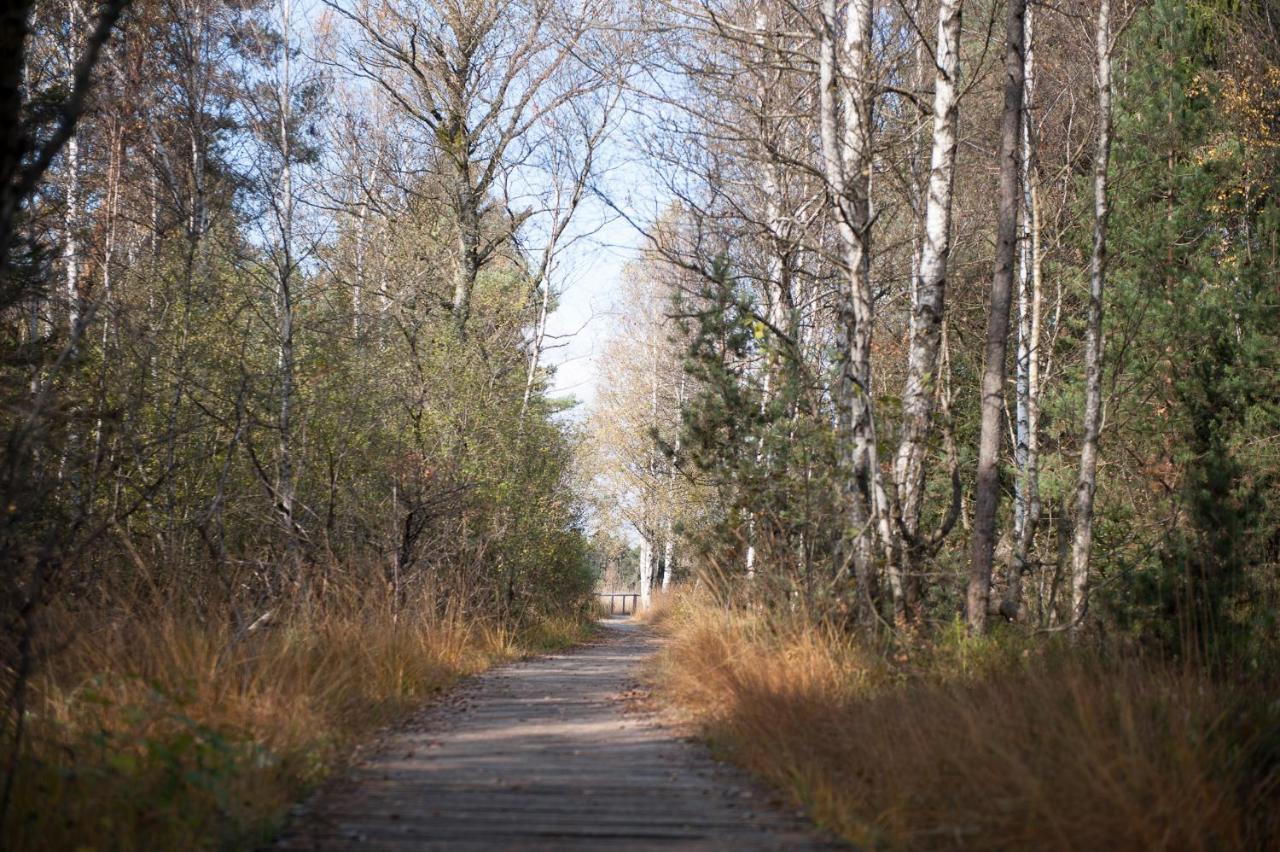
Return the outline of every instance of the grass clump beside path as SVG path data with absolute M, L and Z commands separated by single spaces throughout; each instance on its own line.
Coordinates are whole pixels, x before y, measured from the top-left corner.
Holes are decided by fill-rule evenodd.
M 290 804 L 345 762 L 356 744 L 398 720 L 461 677 L 530 653 L 563 647 L 587 638 L 592 627 L 586 615 L 530 618 L 521 629 L 436 613 L 435 603 L 391 609 L 386 600 L 300 608 L 245 633 L 164 607 L 150 607 L 151 616 L 124 619 L 51 616 L 45 635 L 68 637 L 33 683 L 14 794 L 0 847 L 11 850 L 254 848 L 278 830 Z
M 721 609 L 693 596 L 669 603 L 654 620 L 670 639 L 653 669 L 658 691 L 699 723 L 709 740 L 730 757 L 787 792 L 823 825 L 864 849 L 1094 850 L 1261 850 L 1280 842 L 1280 697 L 1272 684 L 1215 682 L 1162 664 L 1104 657 L 1058 644 L 967 640 L 961 630 L 928 646 L 886 656 L 866 651 L 844 634 L 803 622 Z

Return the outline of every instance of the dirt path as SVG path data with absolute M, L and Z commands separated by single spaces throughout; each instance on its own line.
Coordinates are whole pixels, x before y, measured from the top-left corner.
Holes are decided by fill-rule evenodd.
M 500 668 L 479 677 L 400 734 L 314 801 L 278 847 L 285 850 L 412 849 L 684 849 L 785 850 L 832 848 L 807 831 L 800 819 L 770 807 L 762 794 L 738 773 L 712 759 L 707 751 L 625 700 L 640 663 L 655 651 L 658 643 L 646 629 L 626 619 L 606 621 L 606 639 L 588 648 Z

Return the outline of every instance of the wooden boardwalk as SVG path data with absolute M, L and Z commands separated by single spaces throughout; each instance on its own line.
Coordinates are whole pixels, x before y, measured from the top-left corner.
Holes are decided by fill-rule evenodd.
M 579 650 L 500 668 L 478 677 L 402 732 L 310 803 L 277 847 L 286 850 L 396 850 L 667 849 L 800 850 L 836 847 L 810 833 L 800 818 L 769 807 L 762 792 L 733 770 L 714 761 L 707 751 L 626 700 L 640 662 L 656 650 L 656 641 L 648 631 L 627 619 L 610 619 L 604 641 Z

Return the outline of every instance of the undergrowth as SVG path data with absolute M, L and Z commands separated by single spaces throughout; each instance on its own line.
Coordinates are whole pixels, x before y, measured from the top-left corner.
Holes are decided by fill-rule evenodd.
M 66 613 L 52 618 L 46 633 L 65 638 L 33 684 L 11 809 L 0 845 L 8 850 L 179 849 L 255 848 L 278 830 L 290 804 L 344 763 L 354 746 L 463 677 L 502 661 L 579 642 L 590 633 L 589 619 L 566 616 L 529 618 L 519 629 L 437 612 L 435 605 L 391 607 L 385 603 L 336 604 L 299 610 L 245 632 L 165 606 L 141 608 L 151 615 L 118 620 Z
M 958 629 L 904 650 L 870 652 L 838 630 L 791 618 L 721 608 L 690 595 L 668 606 L 654 620 L 670 639 L 653 670 L 659 692 L 699 723 L 709 740 L 733 759 L 787 792 L 824 826 L 863 849 L 1241 850 L 1275 848 L 1280 835 L 1280 699 L 1273 683 L 1222 682 L 1157 663 L 1074 649 L 1064 642 L 1035 641 L 1014 635 L 971 641 Z

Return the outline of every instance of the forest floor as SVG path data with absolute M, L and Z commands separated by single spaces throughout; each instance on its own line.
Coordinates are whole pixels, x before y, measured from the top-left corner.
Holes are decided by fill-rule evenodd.
M 792 850 L 838 848 L 813 832 L 800 814 L 782 808 L 738 771 L 714 760 L 706 748 L 652 709 L 637 686 L 641 668 L 661 644 L 651 628 L 624 617 L 605 620 L 601 640 L 583 648 L 494 669 L 473 679 L 389 737 L 346 775 L 330 783 L 303 807 L 278 845 L 284 850 L 395 849 L 683 849 Z

